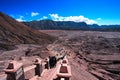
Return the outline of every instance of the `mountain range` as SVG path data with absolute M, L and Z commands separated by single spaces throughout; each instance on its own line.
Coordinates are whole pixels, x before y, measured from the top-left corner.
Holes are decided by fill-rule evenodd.
M 66 21 L 60 21 L 46 20 L 39 20 L 41 21 L 37 21 L 23 22 L 23 23 L 28 26 L 34 29 L 41 30 L 85 30 L 100 31 L 120 31 L 120 25 L 101 25 L 95 24 L 89 25 L 84 22 L 80 22 Z
M 0 13 L 0 49 L 11 49 L 14 45 L 19 44 L 45 44 L 52 43 L 55 39 L 55 37 L 49 35 L 41 32 L 37 30 L 85 30 L 102 31 L 120 31 L 120 25 L 101 25 L 101 26 L 96 24 L 90 25 L 89 25 L 84 22 L 80 22 L 66 21 L 60 21 L 44 20 L 37 21 L 23 22 L 19 22 L 7 15 L 1 12 Z

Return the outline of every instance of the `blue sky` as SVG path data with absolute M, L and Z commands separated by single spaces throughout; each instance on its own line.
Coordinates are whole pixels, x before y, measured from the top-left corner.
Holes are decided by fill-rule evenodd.
M 88 24 L 92 24 L 96 23 L 101 25 L 104 24 L 120 24 L 120 4 L 119 6 L 120 0 L 0 0 L 0 11 L 5 13 L 19 21 L 29 21 L 34 20 L 51 19 L 57 21 L 70 21 L 81 22 L 83 21 L 87 23 Z

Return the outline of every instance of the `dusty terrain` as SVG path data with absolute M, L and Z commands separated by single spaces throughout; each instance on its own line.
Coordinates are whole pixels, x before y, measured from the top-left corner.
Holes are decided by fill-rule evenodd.
M 104 32 L 86 31 L 65 31 L 57 30 L 51 31 L 53 30 L 49 30 L 45 31 L 41 31 L 41 32 L 46 33 L 50 35 L 58 37 L 58 39 L 53 43 L 48 45 L 44 45 L 26 44 L 16 45 L 16 47 L 14 50 L 6 51 L 1 51 L 0 56 L 0 74 L 2 74 L 4 73 L 3 69 L 6 68 L 6 67 L 10 61 L 14 59 L 24 63 L 24 67 L 31 65 L 36 57 L 41 57 L 39 58 L 44 59 L 50 55 L 54 55 L 67 54 L 72 71 L 72 79 L 70 80 L 120 80 L 120 38 L 120 33 L 118 32 Z M 27 52 L 29 53 L 26 53 Z
M 58 45 L 55 47 L 51 49 L 55 52 L 60 52 L 61 45 L 62 46 L 67 48 L 64 50 L 68 50 L 69 49 L 71 53 L 69 54 L 75 54 L 73 58 L 72 56 L 72 59 L 70 59 L 72 70 L 73 75 L 72 80 L 97 80 L 94 78 L 89 78 L 93 76 L 100 80 L 119 80 L 120 78 L 120 43 L 120 33 L 118 32 L 104 32 L 86 31 L 51 31 L 47 30 L 49 31 L 41 31 L 47 33 L 50 35 L 56 36 L 59 37 L 59 40 L 55 42 L 53 46 Z M 57 46 L 60 45 L 60 48 Z M 76 73 L 78 74 L 80 75 L 76 75 Z

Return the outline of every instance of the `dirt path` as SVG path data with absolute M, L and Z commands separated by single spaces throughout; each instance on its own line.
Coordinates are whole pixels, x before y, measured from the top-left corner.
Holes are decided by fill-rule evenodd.
M 71 68 L 72 76 L 71 80 L 100 80 L 98 79 L 91 74 L 86 70 L 86 66 L 82 64 L 79 63 L 78 65 L 78 62 L 76 60 L 72 59 L 69 60 L 69 61 Z
M 42 73 L 41 80 L 53 80 L 56 76 L 57 71 L 59 64 L 60 66 L 60 61 L 59 61 L 56 66 L 56 67 L 46 70 Z

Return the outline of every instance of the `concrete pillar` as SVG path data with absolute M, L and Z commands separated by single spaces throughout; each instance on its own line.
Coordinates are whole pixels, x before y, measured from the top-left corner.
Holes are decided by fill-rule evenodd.
M 43 72 L 42 67 L 41 60 L 38 58 L 37 57 L 34 64 L 36 65 L 35 71 L 35 75 L 41 76 L 42 70 Z
M 24 72 L 23 68 L 23 64 L 16 61 L 11 61 L 13 62 L 10 62 L 7 69 L 5 69 L 5 73 L 7 74 L 7 80 L 25 80 Z
M 72 76 L 71 72 L 71 68 L 69 64 L 68 66 L 68 61 L 66 57 L 65 56 L 61 64 L 62 65 L 58 65 L 57 74 L 58 80 L 71 80 L 71 76 Z

